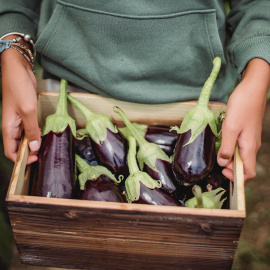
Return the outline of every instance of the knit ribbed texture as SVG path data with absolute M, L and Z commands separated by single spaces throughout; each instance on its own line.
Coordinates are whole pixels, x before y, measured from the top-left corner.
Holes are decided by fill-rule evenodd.
M 270 34 L 269 0 L 253 1 L 231 1 L 233 8 L 228 21 L 233 33 L 231 41 L 227 40 L 225 14 L 222 0 L 206 0 L 202 1 L 178 0 L 121 0 L 117 1 L 99 0 L 47 0 L 42 2 L 39 24 L 37 29 L 37 13 L 39 1 L 15 0 L 0 0 L 0 36 L 9 32 L 19 32 L 28 33 L 35 37 L 36 29 L 38 36 L 36 47 L 42 67 L 50 74 L 67 80 L 72 84 L 91 92 L 118 99 L 142 103 L 163 103 L 187 100 L 197 99 L 204 83 L 212 69 L 212 61 L 217 56 L 221 57 L 222 61 L 221 69 L 211 94 L 210 100 L 225 100 L 234 87 L 237 77 L 243 70 L 251 58 L 258 57 L 270 62 L 269 38 Z

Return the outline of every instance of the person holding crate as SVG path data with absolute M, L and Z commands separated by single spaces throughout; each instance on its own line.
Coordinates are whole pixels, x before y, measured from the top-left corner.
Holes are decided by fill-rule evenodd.
M 201 89 L 212 68 L 212 59 L 217 56 L 221 57 L 222 67 L 211 95 L 211 100 L 227 101 L 227 115 L 222 128 L 222 142 L 218 155 L 218 164 L 224 168 L 223 173 L 229 179 L 233 180 L 233 167 L 232 163 L 235 146 L 238 142 L 240 155 L 243 161 L 245 181 L 256 176 L 256 155 L 261 143 L 262 122 L 270 80 L 270 0 L 254 1 L 228 1 L 231 10 L 227 15 L 223 1 L 186 1 L 170 0 L 165 2 L 160 0 L 119 1 L 78 1 L 72 0 L 22 1 L 12 0 L 8 1 L 0 0 L 0 20 L 2 88 L 3 94 L 2 117 L 2 127 L 5 155 L 15 163 L 20 138 L 23 129 L 28 140 L 31 152 L 28 158 L 29 163 L 36 162 L 41 140 L 41 135 L 37 120 L 37 84 L 34 72 L 34 60 L 36 52 L 40 64 L 44 71 L 44 78 L 58 80 L 63 77 L 72 85 L 84 91 L 127 101 L 149 104 L 166 103 L 197 99 Z

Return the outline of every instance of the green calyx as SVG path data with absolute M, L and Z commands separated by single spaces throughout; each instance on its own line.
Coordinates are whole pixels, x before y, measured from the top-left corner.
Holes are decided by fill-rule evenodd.
M 217 209 L 221 209 L 222 206 L 224 202 L 227 198 L 225 198 L 221 200 L 222 195 L 226 192 L 223 188 L 218 188 L 214 190 L 205 192 L 202 193 L 201 187 L 195 184 L 192 190 L 194 197 L 188 200 L 185 205 L 186 207 L 195 208 L 200 208 Z
M 222 139 L 222 126 L 224 119 L 225 121 L 226 116 L 226 112 L 222 111 L 220 111 L 216 119 L 217 131 L 218 133 L 215 139 L 215 150 L 216 154 L 217 154 L 221 145 Z
M 83 115 L 86 121 L 86 126 L 85 128 L 92 140 L 98 144 L 101 144 L 106 140 L 107 136 L 107 129 L 111 130 L 113 133 L 117 133 L 118 131 L 116 127 L 111 121 L 107 115 L 99 113 L 93 113 L 91 110 L 78 100 L 70 95 L 68 95 L 68 99 Z
M 137 201 L 139 199 L 140 195 L 140 183 L 144 184 L 147 187 L 151 189 L 160 188 L 161 186 L 161 182 L 153 179 L 147 173 L 140 171 L 140 170 L 137 164 L 136 155 L 136 141 L 134 137 L 128 135 L 127 139 L 129 143 L 128 158 L 128 165 L 130 174 L 127 178 L 125 182 L 126 191 L 127 193 L 127 197 L 129 202 Z
M 145 136 L 147 128 L 147 125 L 145 125 L 137 123 L 131 123 L 143 137 Z M 126 127 L 121 127 L 123 128 L 118 128 L 122 135 L 123 135 L 126 139 L 128 135 L 132 136 L 132 134 L 128 128 Z
M 208 124 L 213 132 L 217 136 L 217 128 L 215 120 L 215 115 L 208 107 L 209 100 L 212 88 L 219 72 L 221 65 L 221 59 L 217 56 L 213 61 L 213 68 L 211 73 L 209 77 L 202 88 L 201 93 L 196 106 L 188 111 L 185 115 L 182 123 L 181 124 L 180 128 L 176 127 L 172 127 L 171 130 L 176 130 L 178 134 L 181 134 L 191 130 L 191 135 L 189 141 L 185 144 L 187 145 L 193 142 L 201 132 L 205 129 Z
M 85 189 L 85 185 L 87 181 L 95 181 L 102 175 L 104 175 L 111 179 L 112 181 L 116 183 L 120 183 L 120 181 L 115 178 L 115 177 L 106 167 L 98 165 L 96 166 L 91 166 L 84 160 L 79 156 L 77 154 L 75 155 L 76 159 L 76 164 L 78 168 L 81 173 L 78 177 L 80 186 L 80 189 L 83 190 Z
M 58 98 L 56 111 L 54 114 L 50 115 L 46 118 L 45 123 L 43 129 L 43 135 L 45 135 L 51 131 L 55 133 L 62 133 L 66 128 L 69 125 L 74 137 L 76 136 L 76 127 L 75 120 L 68 115 L 67 108 L 67 81 L 63 79 L 62 79 L 60 83 L 59 96 Z
M 114 111 L 120 115 L 129 131 L 138 143 L 139 149 L 137 153 L 137 158 L 140 168 L 143 169 L 144 165 L 145 164 L 150 167 L 153 171 L 159 172 L 157 168 L 156 167 L 156 160 L 158 159 L 166 161 L 170 163 L 172 162 L 172 158 L 167 155 L 157 144 L 148 142 L 141 133 L 135 127 L 129 120 L 125 114 L 119 107 L 115 106 Z
M 89 135 L 86 129 L 77 129 L 76 131 L 76 135 L 78 139 L 84 139 L 85 137 L 89 137 Z

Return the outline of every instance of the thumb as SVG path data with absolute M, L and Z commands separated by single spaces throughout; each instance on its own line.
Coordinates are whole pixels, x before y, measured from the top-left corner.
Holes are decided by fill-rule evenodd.
M 234 129 L 226 128 L 225 123 L 223 124 L 222 133 L 222 140 L 220 148 L 218 152 L 217 159 L 218 164 L 222 167 L 227 167 L 230 163 L 234 154 L 235 148 L 237 142 L 238 136 L 238 132 Z

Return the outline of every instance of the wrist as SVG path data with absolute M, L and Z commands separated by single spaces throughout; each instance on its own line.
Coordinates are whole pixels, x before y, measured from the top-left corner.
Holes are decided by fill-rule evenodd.
M 18 54 L 19 54 L 25 58 L 30 65 L 33 72 L 35 73 L 34 59 L 35 59 L 34 55 L 33 54 L 34 47 L 30 46 L 33 44 L 29 42 L 30 36 L 28 35 L 18 34 L 12 33 L 14 34 L 7 35 L 1 38 L 0 43 L 0 64 L 3 65 L 8 62 L 6 61 L 5 60 L 3 64 L 3 59 L 6 59 L 5 55 L 9 55 L 14 56 L 13 58 L 17 64 L 17 60 L 22 59 L 19 57 L 14 55 Z M 16 51 L 16 54 L 13 53 L 10 53 L 10 51 Z M 22 37 L 26 37 L 23 40 Z
M 27 69 L 27 68 L 31 68 L 28 62 L 23 55 L 22 55 L 17 51 L 11 48 L 11 49 L 6 50 L 0 54 L 1 71 L 2 75 L 3 76 L 8 73 L 13 74 L 22 68 Z
M 243 81 L 253 84 L 253 83 L 258 85 L 263 88 L 262 91 L 268 91 L 268 90 L 270 86 L 270 67 L 269 63 L 262 59 L 258 58 L 253 58 L 255 59 L 250 60 L 247 66 L 243 72 Z
M 32 53 L 35 59 L 36 54 L 34 42 L 29 34 L 26 34 L 13 32 L 11 33 L 9 33 L 1 37 L 0 40 L 10 40 L 20 38 L 22 39 L 18 42 L 21 44 L 31 50 Z

